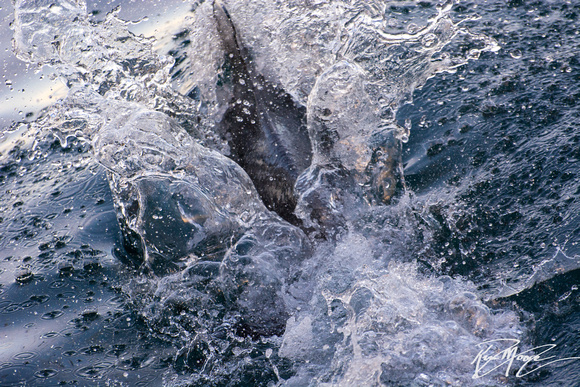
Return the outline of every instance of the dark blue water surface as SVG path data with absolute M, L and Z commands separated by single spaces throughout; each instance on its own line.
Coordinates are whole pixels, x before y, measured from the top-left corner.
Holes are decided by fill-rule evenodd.
M 580 235 L 579 208 L 580 181 L 578 177 L 580 118 L 579 102 L 580 68 L 578 53 L 578 3 L 512 1 L 510 2 L 463 3 L 454 8 L 459 12 L 476 12 L 483 17 L 472 28 L 492 35 L 503 48 L 496 54 L 485 53 L 479 61 L 470 63 L 455 74 L 436 77 L 415 94 L 414 104 L 401 109 L 399 117 L 412 116 L 415 128 L 404 152 L 408 161 L 405 173 L 409 185 L 418 195 L 430 195 L 436 203 L 431 209 L 439 222 L 437 243 L 433 247 L 443 258 L 439 270 L 468 277 L 484 284 L 500 280 L 508 286 L 524 278 L 547 259 L 558 257 L 566 262 L 564 255 L 576 259 L 570 271 L 547 268 L 546 279 L 505 300 L 532 314 L 528 339 L 535 345 L 556 343 L 563 356 L 578 356 L 579 299 L 578 284 L 580 277 L 577 262 Z M 577 385 L 579 367 L 576 362 L 538 374 L 528 382 L 540 385 Z M 449 192 L 455 200 L 448 203 Z
M 402 155 L 407 192 L 396 210 L 378 209 L 361 227 L 361 235 L 376 242 L 371 252 L 416 293 L 397 293 L 398 286 L 361 268 L 331 263 L 333 257 L 366 255 L 366 245 L 351 235 L 329 247 L 319 240 L 318 263 L 312 265 L 314 287 L 323 295 L 306 303 L 312 312 L 289 316 L 285 334 L 262 336 L 242 330 L 218 301 L 188 300 L 193 290 L 210 293 L 204 279 L 163 279 L 134 267 L 130 253 L 124 250 L 105 168 L 94 159 L 90 141 L 80 135 L 61 138 L 65 128 L 51 128 L 51 121 L 79 129 L 83 124 L 70 119 L 54 120 L 55 110 L 32 111 L 28 119 L 3 126 L 0 147 L 0 385 L 144 385 L 297 386 L 308 385 L 456 385 L 580 386 L 580 359 L 555 362 L 520 378 L 517 372 L 522 363 L 501 367 L 488 377 L 473 380 L 475 345 L 462 343 L 501 337 L 500 328 L 493 332 L 454 293 L 473 295 L 494 327 L 512 326 L 525 350 L 553 343 L 553 359 L 580 358 L 580 3 L 573 1 L 458 1 L 448 14 L 452 20 L 471 19 L 464 22 L 470 32 L 495 39 L 500 49 L 486 52 L 451 71 L 434 74 L 396 113 L 396 122 L 411 121 L 411 130 Z M 436 6 L 434 2 L 392 1 L 380 3 L 383 16 L 400 21 Z M 184 76 L 188 42 L 196 37 L 177 30 L 167 38 L 176 44 L 167 55 L 179 59 L 172 71 L 174 80 Z M 135 20 L 147 15 L 154 17 L 167 10 L 153 2 L 136 11 L 134 2 L 127 2 L 118 17 Z M 160 107 L 189 130 L 199 123 L 178 107 Z M 354 377 L 348 364 L 366 365 L 378 372 L 368 379 Z M 113 4 L 87 5 L 95 20 L 102 20 Z M 347 337 L 364 323 L 372 326 L 356 346 Z M 299 333 L 301 324 L 311 320 L 313 349 Z M 387 362 L 387 342 L 394 353 L 400 345 L 404 360 Z M 14 77 L 15 57 L 5 60 L 4 77 Z M 448 320 L 472 329 L 469 336 L 459 327 L 440 333 Z M 406 306 L 417 309 L 398 319 L 385 316 Z M 451 43 L 450 52 L 462 53 L 478 47 Z M 443 284 L 436 300 L 427 295 L 435 282 Z M 414 265 L 409 281 L 397 263 Z M 447 367 L 437 362 L 437 356 L 460 363 Z M 384 309 L 372 307 L 381 294 Z M 1 9 L 9 20 L 12 9 L 7 5 Z M 191 15 L 204 1 L 192 2 Z M 503 315 L 515 316 L 512 323 L 504 323 Z M 404 347 L 405 340 L 417 344 L 412 348 Z M 188 97 L 199 98 L 193 87 Z M 348 302 L 336 295 L 349 294 Z M 337 250 L 326 255 L 319 250 Z

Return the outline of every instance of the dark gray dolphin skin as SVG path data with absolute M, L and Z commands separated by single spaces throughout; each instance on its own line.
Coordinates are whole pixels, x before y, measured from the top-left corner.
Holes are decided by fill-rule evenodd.
M 243 168 L 252 180 L 262 200 L 268 209 L 276 212 L 284 219 L 298 226 L 300 222 L 294 214 L 296 203 L 294 192 L 294 185 L 298 176 L 310 165 L 312 156 L 311 145 L 306 126 L 306 110 L 304 106 L 297 106 L 292 97 L 279 88 L 268 83 L 254 69 L 246 51 L 240 43 L 233 23 L 227 11 L 219 1 L 214 1 L 214 14 L 219 34 L 226 53 L 226 65 L 230 69 L 233 86 L 233 97 L 220 125 L 228 141 L 231 153 L 230 157 Z

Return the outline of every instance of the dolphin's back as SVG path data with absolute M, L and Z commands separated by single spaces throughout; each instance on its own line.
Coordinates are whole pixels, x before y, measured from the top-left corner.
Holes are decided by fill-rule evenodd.
M 297 224 L 298 220 L 294 214 L 296 203 L 294 192 L 294 185 L 298 175 L 310 165 L 312 154 L 311 146 L 306 126 L 306 108 L 296 104 L 292 97 L 281 89 L 266 82 L 264 78 L 256 73 L 243 47 L 239 43 L 234 26 L 225 8 L 217 0 L 214 4 L 214 13 L 222 43 L 226 53 L 226 59 L 231 70 L 231 77 L 233 85 L 233 98 L 220 124 L 228 140 L 232 158 L 247 172 L 266 206 L 291 223 Z

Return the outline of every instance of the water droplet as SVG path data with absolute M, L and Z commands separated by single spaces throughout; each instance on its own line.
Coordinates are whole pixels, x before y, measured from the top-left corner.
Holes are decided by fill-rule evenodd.
M 83 320 L 88 321 L 92 321 L 96 320 L 99 316 L 99 314 L 97 310 L 90 309 L 85 311 L 82 314 Z
M 40 317 L 44 320 L 52 320 L 57 318 L 63 315 L 64 313 L 63 311 L 57 310 L 53 310 L 55 311 L 48 312 L 41 316 L 43 317 Z
M 420 29 L 417 24 L 413 23 L 410 23 L 407 27 L 407 32 L 410 34 L 415 34 Z
M 36 354 L 32 352 L 22 352 L 24 353 L 20 353 L 13 356 L 13 359 L 18 360 L 25 360 L 33 358 L 37 355 Z
M 34 274 L 30 271 L 28 269 L 24 269 L 16 273 L 15 278 L 16 276 L 16 282 L 17 282 L 21 284 L 25 284 L 31 282 L 34 278 Z
M 40 370 L 35 373 L 34 376 L 38 378 L 44 379 L 49 378 L 54 376 L 58 373 L 56 370 L 48 369 L 43 369 L 45 370 Z
M 81 368 L 76 371 L 76 374 L 81 377 L 88 379 L 99 379 L 103 378 L 110 368 L 112 368 L 113 364 L 109 362 L 102 362 L 94 365 Z
M 515 59 L 518 59 L 522 57 L 522 53 L 519 49 L 515 49 L 510 52 L 510 56 Z
M 66 284 L 64 280 L 57 280 L 53 282 L 48 286 L 53 289 L 61 288 L 65 286 L 66 286 Z
M 422 42 L 423 46 L 429 48 L 435 45 L 437 41 L 437 38 L 435 34 L 431 33 L 430 33 L 424 36 L 422 40 Z

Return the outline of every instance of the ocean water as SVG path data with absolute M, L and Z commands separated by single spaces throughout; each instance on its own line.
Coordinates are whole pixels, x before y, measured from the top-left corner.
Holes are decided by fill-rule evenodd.
M 265 207 L 249 176 L 231 158 L 231 147 L 219 124 L 235 96 L 235 69 L 216 28 L 214 2 L 106 2 L 20 0 L 2 3 L 3 78 L 0 149 L 0 385 L 296 386 L 576 386 L 580 377 L 580 181 L 577 175 L 580 153 L 580 5 L 572 1 L 330 1 L 222 0 L 254 73 L 289 95 L 302 112 L 312 145 L 312 166 L 301 173 L 296 191 L 298 225 L 291 225 Z M 374 166 L 398 180 L 396 186 L 368 176 Z M 322 140 L 327 132 L 338 138 L 329 151 Z M 376 158 L 377 143 L 391 158 Z

